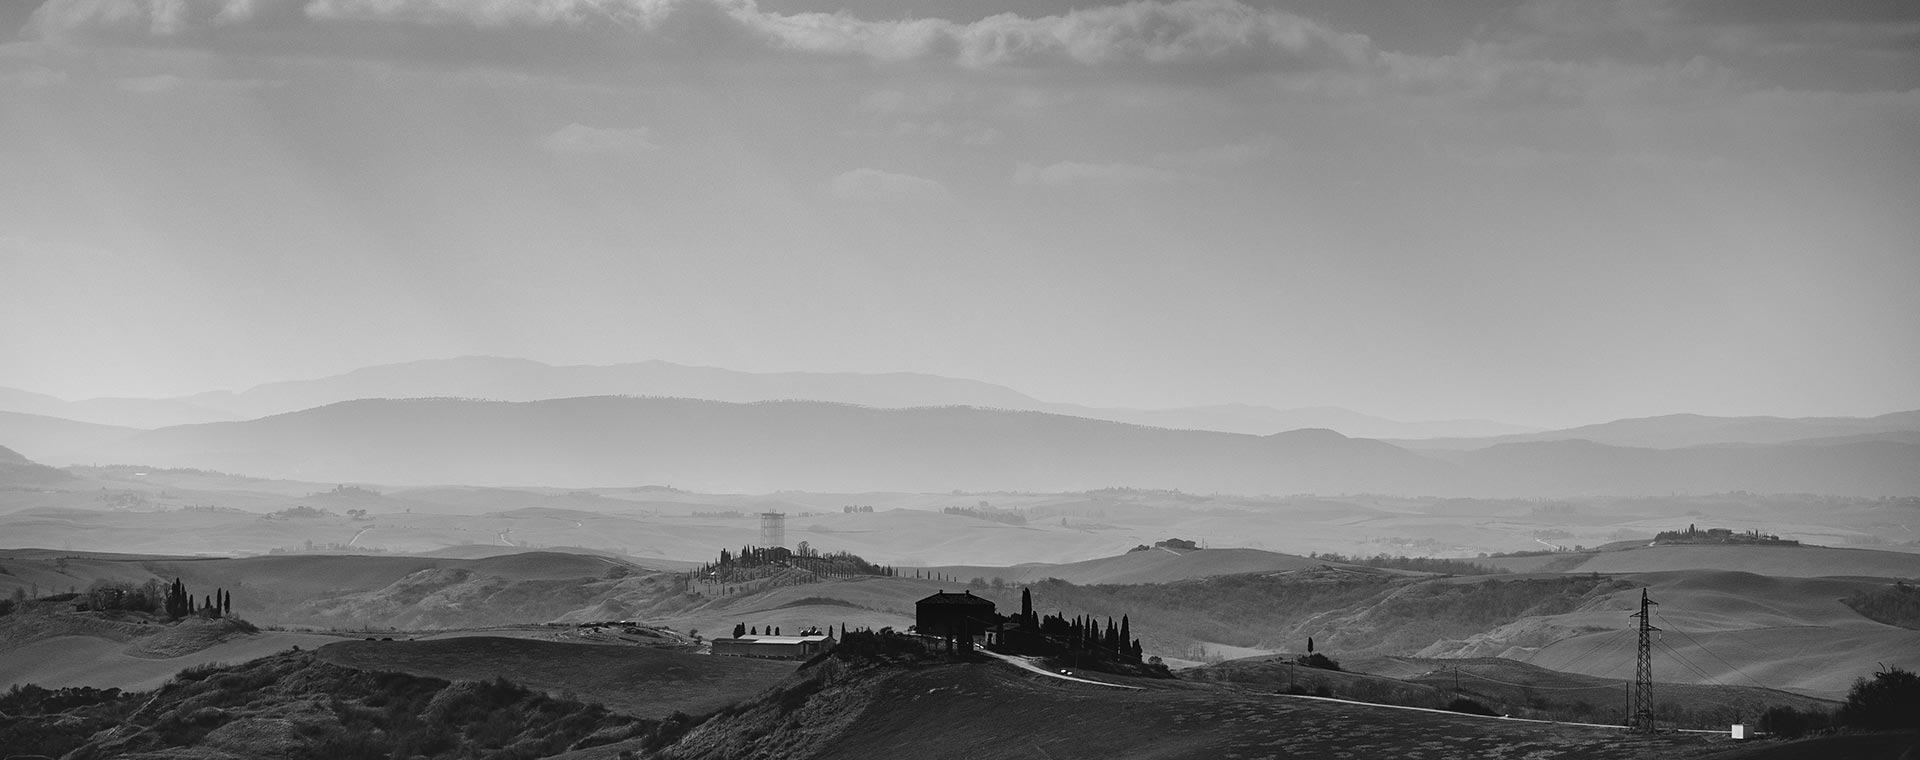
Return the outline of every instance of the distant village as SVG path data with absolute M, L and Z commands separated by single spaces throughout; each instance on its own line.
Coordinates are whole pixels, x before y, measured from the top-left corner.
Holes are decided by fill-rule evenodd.
M 1657 534 L 1651 544 L 1656 545 L 1695 545 L 1704 544 L 1800 546 L 1799 540 L 1783 539 L 1776 535 L 1753 530 L 1738 532 L 1728 528 L 1709 528 L 1701 531 L 1691 523 L 1685 531 L 1664 531 Z

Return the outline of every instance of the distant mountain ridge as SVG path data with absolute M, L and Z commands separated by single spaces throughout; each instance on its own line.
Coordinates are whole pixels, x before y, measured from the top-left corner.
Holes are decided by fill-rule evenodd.
M 1646 495 L 1750 491 L 1872 496 L 1920 495 L 1920 445 L 1882 441 L 1820 445 L 1733 446 L 1672 450 L 1613 447 L 1584 441 L 1517 443 L 1434 458 L 1378 441 L 1311 428 L 1266 436 L 1146 427 L 1056 414 L 961 407 L 887 409 L 817 402 L 734 403 L 664 398 L 585 397 L 527 402 L 448 399 L 360 400 L 249 421 L 171 427 L 139 434 L 84 453 L 92 460 L 207 469 L 313 481 L 425 484 L 592 486 L 655 483 L 703 491 L 1072 491 L 1119 486 L 1246 494 L 1388 494 L 1462 496 Z
M 1682 414 L 1627 419 L 1557 430 L 1466 439 L 1394 440 L 1390 442 L 1426 449 L 1475 449 L 1510 443 L 1581 440 L 1612 446 L 1663 449 L 1674 449 L 1725 444 L 1841 443 L 1864 440 L 1901 440 L 1920 429 L 1920 409 L 1865 418 L 1845 417 L 1785 418 L 1768 416 L 1728 417 Z
M 216 391 L 169 399 L 94 399 L 72 402 L 41 394 L 0 388 L 0 410 L 137 428 L 252 419 L 360 399 L 449 397 L 510 401 L 528 401 L 606 395 L 670 397 L 735 402 L 810 400 L 889 408 L 964 406 L 1053 413 L 1168 428 L 1263 434 L 1303 428 L 1328 428 L 1352 437 L 1475 436 L 1530 432 L 1535 429 L 1484 420 L 1400 422 L 1333 407 L 1289 409 L 1233 404 L 1155 410 L 1092 407 L 1042 401 L 1006 387 L 985 382 L 914 373 L 759 373 L 681 365 L 657 360 L 623 364 L 555 366 L 524 359 L 470 356 L 373 366 L 319 379 L 271 383 L 238 392 Z

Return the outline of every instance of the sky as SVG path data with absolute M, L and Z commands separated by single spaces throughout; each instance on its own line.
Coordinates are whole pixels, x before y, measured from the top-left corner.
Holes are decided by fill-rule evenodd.
M 1920 7 L 1906 1 L 1592 0 L 1059 2 L 1052 0 L 9 0 L 0 3 L 0 385 L 70 398 L 174 395 L 334 374 L 373 364 L 483 353 L 575 365 L 661 360 L 750 371 L 921 372 L 996 382 L 1046 400 L 1106 406 L 1333 405 L 1403 420 L 1480 418 L 1551 427 L 1654 414 L 1872 415 L 1920 407 Z

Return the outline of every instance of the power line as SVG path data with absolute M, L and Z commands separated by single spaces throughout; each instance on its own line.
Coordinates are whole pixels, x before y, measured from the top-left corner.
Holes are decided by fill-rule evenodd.
M 1515 683 L 1493 678 L 1468 671 L 1464 671 L 1462 674 L 1490 682 L 1532 690 L 1566 691 L 1581 690 L 1618 689 L 1621 684 L 1609 684 L 1592 686 L 1570 687 L 1563 687 L 1541 686 Z
M 1589 656 L 1603 647 L 1609 645 L 1633 629 L 1618 629 L 1609 636 L 1601 639 L 1594 645 L 1581 654 L 1561 665 L 1560 670 L 1571 671 L 1572 666 Z
M 1663 616 L 1659 616 L 1662 623 L 1667 624 L 1671 629 L 1685 637 L 1697 648 L 1704 652 L 1760 688 L 1770 688 L 1746 674 L 1738 667 L 1720 657 L 1702 643 L 1692 637 L 1683 630 L 1667 621 Z
M 1663 647 L 1682 665 L 1696 676 L 1707 682 L 1718 685 L 1718 680 L 1700 668 L 1694 665 L 1675 650 L 1671 645 L 1667 645 L 1663 640 L 1658 644 Z

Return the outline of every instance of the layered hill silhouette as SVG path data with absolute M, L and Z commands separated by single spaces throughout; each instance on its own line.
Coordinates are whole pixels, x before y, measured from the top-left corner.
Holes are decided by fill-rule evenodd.
M 1620 420 L 1557 430 L 1472 438 L 1437 438 L 1406 442 L 1422 448 L 1453 449 L 1476 449 L 1503 444 L 1554 441 L 1587 441 L 1610 446 L 1669 449 L 1723 444 L 1844 443 L 1878 440 L 1911 441 L 1909 434 L 1920 430 L 1920 410 L 1891 413 L 1870 418 L 1842 417 L 1783 418 L 1770 416 L 1718 417 L 1694 414 L 1680 414 Z
M 1485 496 L 1624 495 L 1742 491 L 1878 496 L 1920 494 L 1920 445 L 1886 441 L 1656 450 L 1563 441 L 1504 445 L 1435 458 L 1381 442 L 1312 428 L 1265 436 L 1146 427 L 1056 414 L 962 407 L 887 409 L 818 402 L 732 403 L 665 398 L 585 397 L 517 403 L 453 399 L 359 400 L 248 421 L 162 428 L 92 448 L 80 455 L 88 459 L 207 469 L 315 481 L 433 484 L 578 486 L 655 483 L 717 491 L 1005 490 L 1064 491 L 1121 486 L 1251 494 L 1356 493 Z
M 664 398 L 587 397 L 518 403 L 448 399 L 362 400 L 250 421 L 162 428 L 87 452 L 97 459 L 231 471 L 271 477 L 406 484 L 559 485 L 661 483 L 704 490 L 945 490 L 957 489 L 1076 490 L 1119 484 L 1257 493 L 1368 491 L 1417 492 L 1453 482 L 1458 468 L 1384 443 L 1307 429 L 1268 436 L 1157 429 L 1061 415 L 959 407 L 884 409 L 815 402 L 730 403 Z
M 1100 408 L 1043 401 L 1003 386 L 971 380 L 905 372 L 876 374 L 801 372 L 756 373 L 653 361 L 597 366 L 555 366 L 523 359 L 470 356 L 374 366 L 323 378 L 265 384 L 241 391 L 216 391 L 165 399 L 109 398 L 68 401 L 43 394 L 0 388 L 0 410 L 117 426 L 141 428 L 259 418 L 352 400 L 371 398 L 453 397 L 508 401 L 528 401 L 598 395 L 656 396 L 738 402 L 812 400 L 888 408 L 958 405 L 1045 412 L 1162 427 L 1262 434 L 1312 427 L 1334 429 L 1355 437 L 1397 437 L 1476 436 L 1531 432 L 1531 428 L 1483 420 L 1400 422 L 1333 407 L 1284 409 L 1238 404 L 1159 409 Z
M 0 445 L 0 487 L 18 487 L 60 483 L 73 480 L 73 476 L 64 471 L 36 463 L 8 448 Z

